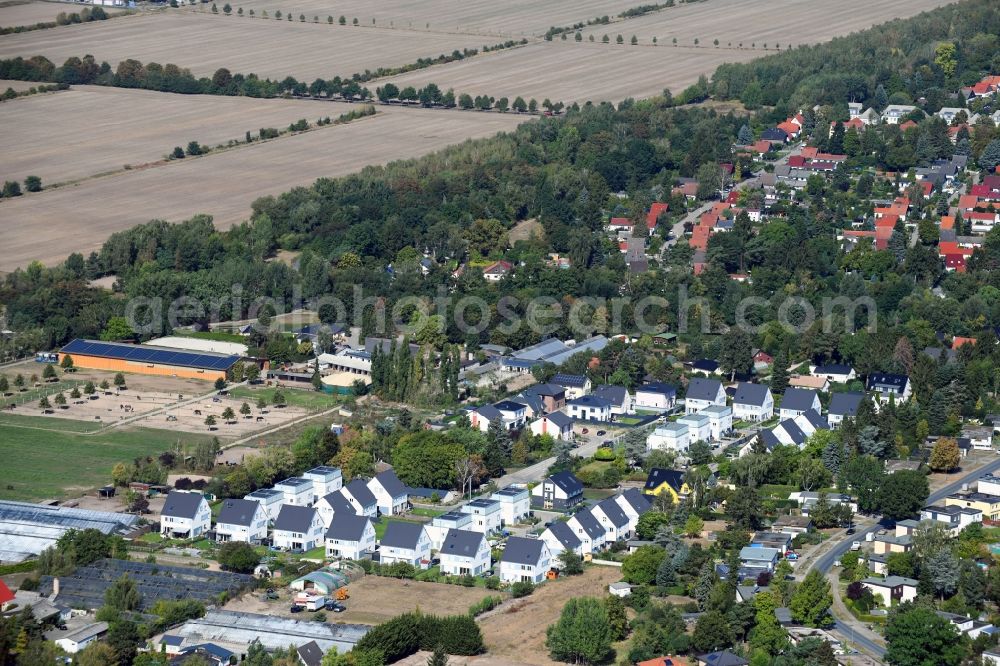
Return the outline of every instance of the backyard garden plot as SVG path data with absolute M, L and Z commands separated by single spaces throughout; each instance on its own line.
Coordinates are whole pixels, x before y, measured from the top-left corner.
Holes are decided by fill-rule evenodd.
M 250 575 L 209 571 L 201 569 L 110 559 L 102 559 L 89 566 L 78 568 L 72 575 L 59 577 L 59 598 L 61 603 L 80 608 L 98 608 L 104 605 L 104 594 L 121 576 L 128 575 L 135 583 L 142 596 L 139 610 L 150 609 L 158 600 L 173 601 L 192 599 L 206 603 L 215 603 L 222 595 L 231 596 L 252 585 L 254 580 Z M 43 576 L 39 588 L 44 593 L 52 593 L 52 576 Z
M 96 86 L 77 86 L 58 94 L 32 96 L 0 104 L 0 127 L 17 127 L 18 131 L 0 133 L 0 180 L 22 181 L 28 175 L 38 175 L 45 186 L 121 169 L 126 165 L 137 166 L 163 159 L 176 146 L 186 147 L 192 139 L 206 146 L 224 144 L 230 140 L 243 140 L 247 131 L 257 134 L 261 127 L 283 128 L 303 117 L 313 124 L 321 114 L 340 113 L 341 108 L 306 100 L 259 99 L 254 98 L 171 94 Z M 87 118 L 86 132 L 77 124 L 64 122 L 65 118 Z M 127 109 L 127 114 L 107 113 L 108 109 Z M 0 81 L 0 90 L 5 90 L 4 82 Z
M 37 260 L 49 265 L 61 262 L 72 252 L 88 253 L 99 248 L 110 234 L 156 218 L 177 222 L 199 213 L 211 214 L 220 228 L 227 228 L 248 218 L 254 199 L 310 184 L 317 178 L 347 175 L 368 166 L 417 157 L 469 138 L 490 136 L 527 120 L 522 115 L 379 107 L 380 114 L 340 126 L 333 126 L 194 159 L 177 160 L 160 167 L 126 172 L 115 176 L 88 180 L 78 185 L 0 201 L 0 214 L 8 223 L 0 227 L 0 271 L 9 271 Z M 325 115 L 336 116 L 355 107 L 332 102 L 318 105 L 316 116 L 325 108 Z
M 130 58 L 144 62 L 172 63 L 191 70 L 196 76 L 211 76 L 219 68 L 245 74 L 253 72 L 262 77 L 283 78 L 290 75 L 302 80 L 346 76 L 383 66 L 398 66 L 458 49 L 482 47 L 483 39 L 477 36 L 332 25 L 312 23 L 312 16 L 307 22 L 263 20 L 243 17 L 175 12 L 170 14 L 142 15 L 5 36 L 0 41 L 0 58 L 42 55 L 60 65 L 69 57 L 91 54 L 99 61 L 108 61 L 114 69 L 120 61 Z
M 342 14 L 349 24 L 357 17 L 361 26 L 369 26 L 374 18 L 377 26 L 441 32 L 458 32 L 507 38 L 540 35 L 553 26 L 564 26 L 606 15 L 613 17 L 626 9 L 642 3 L 638 0 L 522 0 L 465 0 L 459 3 L 452 0 L 381 0 L 376 3 L 366 0 L 344 0 L 332 6 L 327 0 L 236 0 L 230 4 L 248 11 L 252 7 L 259 16 L 265 9 L 271 17 L 277 9 L 286 14 L 290 11 L 296 19 L 302 12 L 310 19 L 317 14 L 323 22 L 331 13 L 337 21 Z
M 939 6 L 950 4 L 950 0 L 888 0 L 878 3 L 871 3 L 864 0 L 844 0 L 834 3 L 817 0 L 769 0 L 765 3 L 736 0 L 706 0 L 702 2 L 682 4 L 668 10 L 647 14 L 615 25 L 590 27 L 583 32 L 586 39 L 593 34 L 598 41 L 607 33 L 612 41 L 621 33 L 626 43 L 635 35 L 641 45 L 650 44 L 655 36 L 660 45 L 671 44 L 674 37 L 682 45 L 692 45 L 696 38 L 704 50 L 715 49 L 714 41 L 718 40 L 721 47 L 743 43 L 744 48 L 750 48 L 753 43 L 760 50 L 766 42 L 768 47 L 817 43 L 867 28 L 873 25 L 897 18 L 905 18 Z

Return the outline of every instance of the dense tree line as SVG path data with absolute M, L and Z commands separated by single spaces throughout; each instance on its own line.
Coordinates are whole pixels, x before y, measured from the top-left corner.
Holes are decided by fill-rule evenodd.
M 880 110 L 888 103 L 909 103 L 921 97 L 939 100 L 937 107 L 954 103 L 942 104 L 947 93 L 961 85 L 970 85 L 978 80 L 983 71 L 1000 71 L 997 35 L 1000 31 L 1000 8 L 990 0 L 969 0 L 935 9 L 911 18 L 896 20 L 871 29 L 812 46 L 805 46 L 741 64 L 726 64 L 719 67 L 712 78 L 712 93 L 720 97 L 741 99 L 749 108 L 778 105 L 790 109 L 808 108 L 816 104 L 839 104 L 849 101 L 863 102 Z M 941 43 L 951 44 L 954 48 L 937 51 Z M 884 96 L 876 94 L 880 85 Z
M 99 6 L 87 7 L 78 12 L 59 12 L 55 21 L 39 22 L 30 25 L 18 26 L 0 27 L 0 35 L 25 32 L 44 29 L 54 28 L 59 26 L 105 20 L 111 17 Z

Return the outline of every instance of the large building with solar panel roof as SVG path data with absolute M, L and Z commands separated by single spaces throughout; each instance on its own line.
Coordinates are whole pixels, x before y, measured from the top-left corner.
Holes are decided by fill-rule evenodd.
M 208 380 L 213 381 L 219 378 L 225 378 L 227 371 L 242 358 L 238 355 L 201 351 L 192 351 L 157 346 L 75 339 L 60 350 L 60 363 L 67 354 L 72 357 L 73 365 L 80 368 Z

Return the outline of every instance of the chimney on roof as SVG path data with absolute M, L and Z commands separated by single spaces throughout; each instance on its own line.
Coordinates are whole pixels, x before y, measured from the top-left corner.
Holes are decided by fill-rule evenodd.
M 58 577 L 54 577 L 52 583 L 52 600 L 58 597 L 60 590 L 60 582 Z

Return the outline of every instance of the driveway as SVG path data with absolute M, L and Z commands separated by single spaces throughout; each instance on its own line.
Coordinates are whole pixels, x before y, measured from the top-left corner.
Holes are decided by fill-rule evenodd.
M 832 572 L 834 563 L 848 551 L 853 541 L 865 541 L 867 534 L 876 532 L 881 529 L 890 529 L 893 525 L 893 521 L 882 519 L 870 527 L 860 530 L 854 535 L 844 534 L 836 539 L 825 553 L 814 560 L 811 566 L 804 567 L 800 572 L 803 576 L 812 568 L 817 568 L 831 579 L 834 601 L 833 612 L 837 621 L 834 628 L 840 635 L 880 659 L 885 652 L 882 638 L 854 618 L 840 600 L 835 576 Z M 1000 457 L 967 473 L 930 494 L 925 504 L 933 504 L 962 488 L 963 484 L 972 483 L 981 476 L 1000 469 Z

